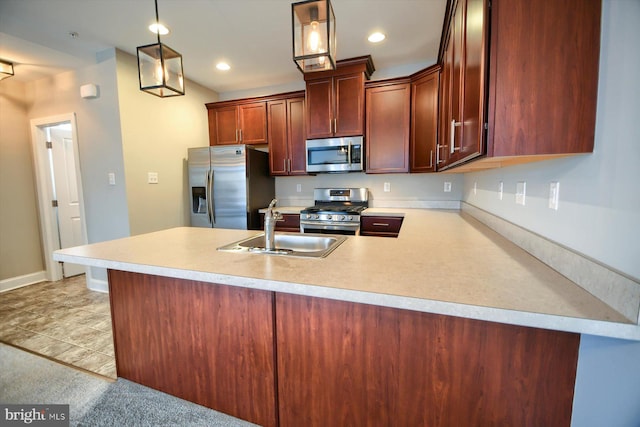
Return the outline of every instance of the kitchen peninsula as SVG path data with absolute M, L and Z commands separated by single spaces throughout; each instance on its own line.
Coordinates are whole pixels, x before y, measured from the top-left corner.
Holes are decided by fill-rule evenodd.
M 216 248 L 258 233 L 242 230 L 179 228 L 57 251 L 56 260 L 108 268 L 118 375 L 262 425 L 366 425 L 371 419 L 383 425 L 460 425 L 473 421 L 509 425 L 570 425 L 579 333 L 640 338 L 637 324 L 470 216 L 456 211 L 405 209 L 401 233 L 397 239 L 351 236 L 325 259 L 218 252 Z

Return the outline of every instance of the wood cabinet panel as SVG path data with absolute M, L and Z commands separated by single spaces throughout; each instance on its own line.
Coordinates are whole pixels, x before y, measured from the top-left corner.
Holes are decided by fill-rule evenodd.
M 338 137 L 345 136 L 363 135 L 364 131 L 365 98 L 364 87 L 364 73 L 355 73 L 353 74 L 334 77 L 335 97 L 335 121 L 334 136 Z
M 306 82 L 307 128 L 307 138 L 310 139 L 333 137 L 333 79 L 328 78 L 319 80 L 311 80 Z
M 273 321 L 273 296 L 271 292 L 110 270 L 109 275 L 109 289 L 118 376 L 261 425 L 276 426 L 276 411 Z
M 300 232 L 300 214 L 282 214 L 282 218 L 276 221 L 275 229 L 276 231 L 293 232 Z M 260 213 L 260 220 L 262 225 L 261 229 L 265 230 L 264 229 L 264 213 Z
M 263 144 L 267 142 L 267 121 L 266 102 L 247 103 L 245 99 L 236 103 L 225 102 L 221 105 L 207 104 L 208 112 L 210 145 L 222 145 L 242 143 L 243 144 Z
M 440 67 L 431 67 L 424 72 L 412 79 L 411 88 L 411 126 L 410 149 L 410 172 L 436 172 L 436 154 L 438 133 L 440 76 Z
M 281 426 L 374 425 L 423 426 L 489 425 L 512 426 L 569 426 L 580 335 L 575 334 L 515 326 L 360 304 L 285 294 L 276 294 L 276 321 L 279 413 Z
M 492 3 L 491 32 L 491 48 L 488 155 L 493 156 L 576 153 L 593 151 L 599 60 L 601 2 L 593 0 L 570 0 L 558 2 L 532 1 L 527 0 L 511 1 L 498 0 Z
M 411 90 L 409 82 L 395 83 L 379 84 L 366 88 L 366 130 L 365 134 L 367 143 L 366 151 L 366 173 L 397 173 L 409 171 L 409 152 L 410 102 Z
M 210 145 L 216 145 L 237 144 L 237 123 L 238 119 L 236 106 L 213 109 L 208 110 L 209 122 Z
M 238 105 L 239 129 L 239 143 L 246 144 L 262 144 L 267 143 L 267 123 L 266 102 L 258 102 L 258 103 Z
M 398 237 L 401 227 L 403 221 L 403 217 L 383 216 L 371 216 L 367 215 L 365 216 L 361 216 L 361 225 L 360 234 L 366 236 L 393 237 Z
M 267 102 L 268 116 L 268 133 L 270 170 L 272 175 L 306 175 L 305 129 L 304 125 L 305 115 L 305 97 L 294 97 Z

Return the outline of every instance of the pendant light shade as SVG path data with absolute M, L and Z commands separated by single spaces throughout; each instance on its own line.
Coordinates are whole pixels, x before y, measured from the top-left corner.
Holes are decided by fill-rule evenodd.
M 307 0 L 292 4 L 293 59 L 300 71 L 304 73 L 329 70 L 334 70 L 336 66 L 335 54 L 336 50 L 336 30 L 335 15 L 330 0 Z
M 0 60 L 0 80 L 10 77 L 14 75 L 14 70 L 13 63 L 4 60 Z
M 157 43 L 144 46 L 137 47 L 138 66 L 140 89 L 141 90 L 160 97 L 165 97 L 185 95 L 183 71 L 182 55 L 161 42 L 159 31 L 157 34 Z M 158 14 L 157 0 L 154 0 L 156 13 L 156 23 L 159 23 Z

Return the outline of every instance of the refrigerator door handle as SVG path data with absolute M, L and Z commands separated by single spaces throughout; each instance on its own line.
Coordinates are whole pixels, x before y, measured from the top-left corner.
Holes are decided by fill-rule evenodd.
M 209 223 L 213 226 L 214 222 L 213 205 L 213 196 L 212 192 L 213 186 L 213 173 L 211 170 L 207 170 L 206 179 L 205 195 L 207 202 L 207 212 Z

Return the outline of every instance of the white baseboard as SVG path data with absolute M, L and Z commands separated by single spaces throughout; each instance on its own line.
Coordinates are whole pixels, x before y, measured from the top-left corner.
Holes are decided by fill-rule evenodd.
M 46 271 L 42 271 L 38 272 L 28 274 L 6 279 L 0 281 L 0 292 L 4 292 L 33 284 L 42 282 L 47 280 L 46 277 Z
M 99 279 L 92 277 L 89 272 L 86 277 L 87 288 L 93 291 L 108 293 L 108 281 L 106 280 Z

